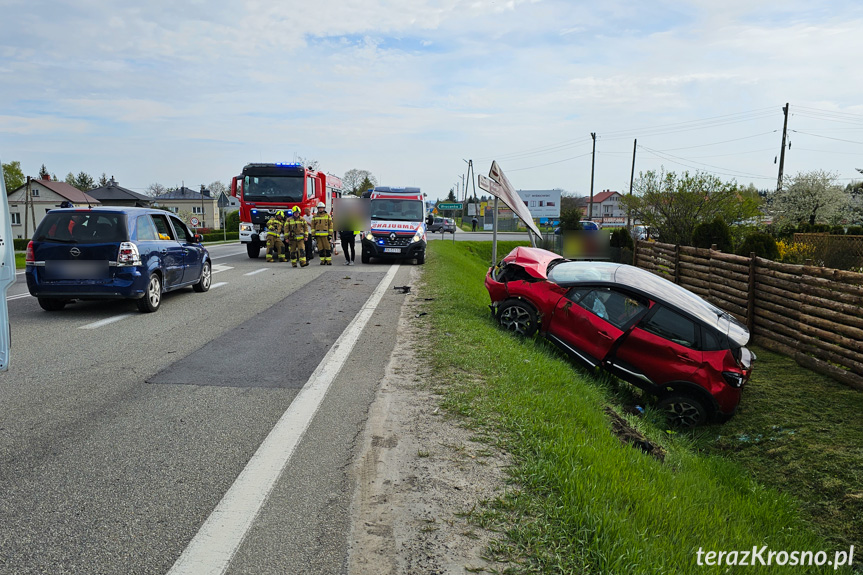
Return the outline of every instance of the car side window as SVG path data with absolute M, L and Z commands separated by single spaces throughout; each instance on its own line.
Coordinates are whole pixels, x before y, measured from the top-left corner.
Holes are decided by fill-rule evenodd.
M 156 229 L 149 215 L 138 216 L 136 223 L 137 237 L 138 241 L 153 241 L 157 239 L 157 234 Z
M 159 214 L 153 214 L 152 219 L 157 231 L 159 241 L 160 240 L 170 240 L 175 239 L 174 233 L 169 224 L 166 216 Z
M 694 322 L 683 316 L 664 307 L 660 307 L 657 311 L 641 324 L 642 329 L 678 344 L 686 347 L 696 349 L 697 347 L 697 339 L 698 327 Z
M 192 235 L 187 228 L 183 222 L 176 218 L 171 217 L 171 222 L 176 232 L 177 237 L 180 242 L 187 243 L 194 243 L 194 239 Z
M 612 288 L 595 288 L 590 290 L 575 303 L 617 327 L 622 328 L 633 318 L 648 308 L 648 304 L 628 294 Z M 570 294 L 579 294 L 579 289 L 570 290 Z

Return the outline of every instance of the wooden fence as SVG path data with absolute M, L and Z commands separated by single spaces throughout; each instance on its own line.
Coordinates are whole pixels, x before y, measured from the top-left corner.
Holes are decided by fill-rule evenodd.
M 792 357 L 801 365 L 834 378 L 856 389 L 863 390 L 863 274 L 807 265 L 784 264 L 757 257 L 748 257 L 726 254 L 716 250 L 642 241 L 636 244 L 634 264 L 677 283 L 732 314 L 747 326 L 755 344 Z

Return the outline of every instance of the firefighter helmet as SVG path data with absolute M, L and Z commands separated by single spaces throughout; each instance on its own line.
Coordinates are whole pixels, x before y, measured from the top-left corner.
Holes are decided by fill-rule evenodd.
M 324 203 L 325 202 L 318 202 L 317 207 L 319 209 L 325 209 L 326 207 Z
M 284 219 L 285 217 L 284 211 L 280 210 L 278 211 L 277 211 L 275 215 L 279 218 Z

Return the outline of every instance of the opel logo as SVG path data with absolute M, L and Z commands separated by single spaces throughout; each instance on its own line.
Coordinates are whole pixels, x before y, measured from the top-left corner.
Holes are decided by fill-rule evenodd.
M 77 258 L 80 254 L 81 252 L 79 248 L 77 247 L 72 247 L 69 252 L 72 256 Z
M 395 232 L 392 232 L 389 237 L 390 237 L 391 240 L 395 240 L 397 236 Z

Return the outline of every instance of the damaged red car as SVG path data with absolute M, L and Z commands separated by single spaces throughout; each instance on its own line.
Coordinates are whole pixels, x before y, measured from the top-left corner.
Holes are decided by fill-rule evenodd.
M 485 284 L 491 298 L 493 316 L 502 327 L 529 337 L 538 332 L 588 368 L 600 368 L 658 397 L 657 407 L 665 412 L 673 425 L 689 427 L 712 421 L 725 421 L 734 414 L 740 401 L 742 388 L 750 377 L 756 356 L 745 347 L 750 338 L 747 328 L 728 313 L 682 287 L 640 268 L 609 262 L 567 260 L 552 252 L 536 248 L 518 247 L 488 271 Z

